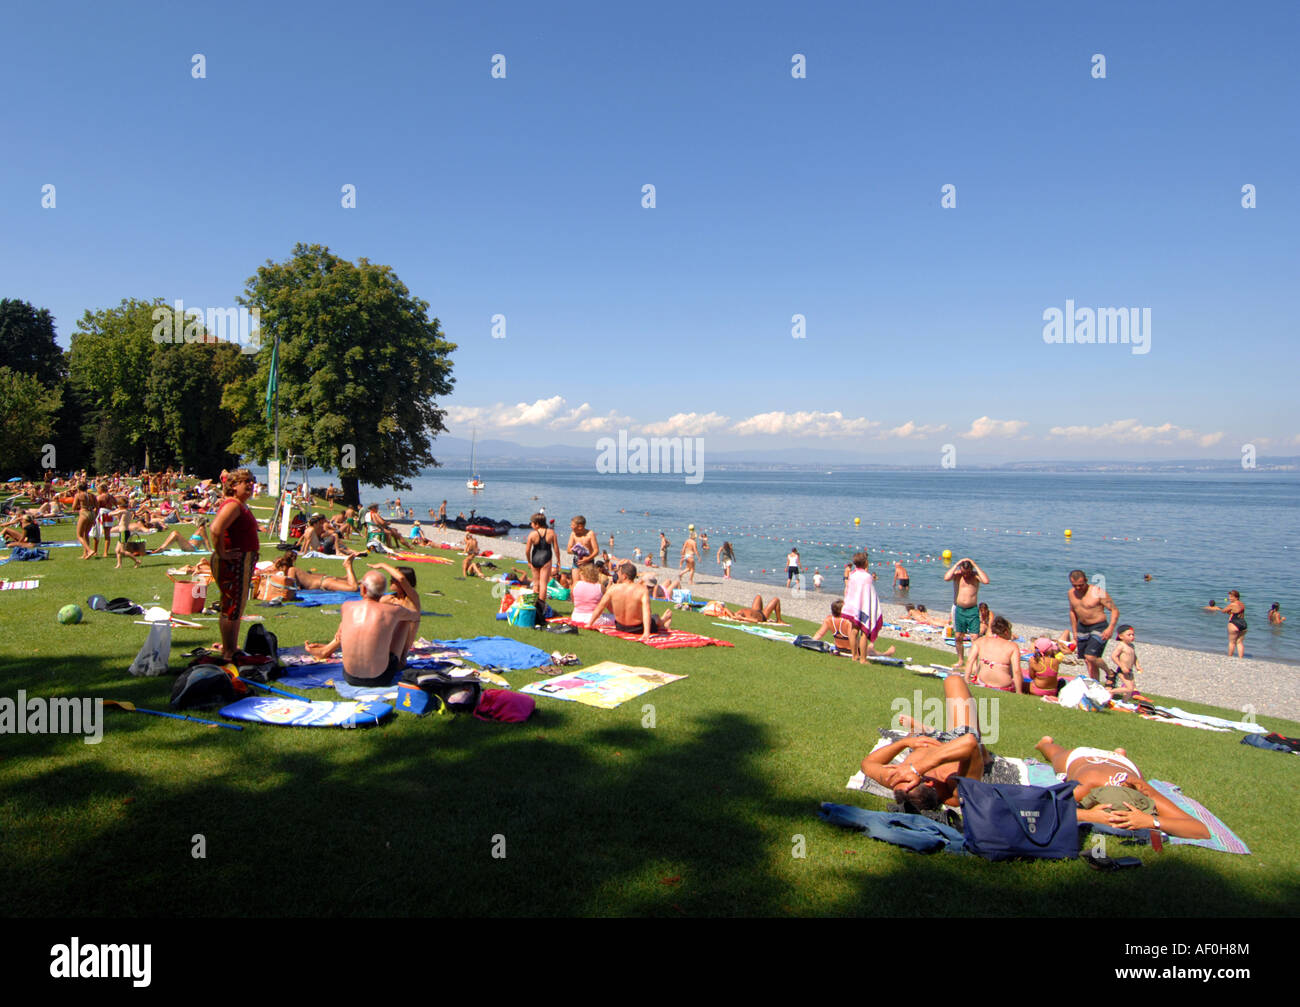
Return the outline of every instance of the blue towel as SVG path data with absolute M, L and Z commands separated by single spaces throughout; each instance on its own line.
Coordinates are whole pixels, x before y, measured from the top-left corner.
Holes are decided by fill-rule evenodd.
M 277 680 L 277 685 L 297 689 L 312 689 L 333 688 L 336 682 L 343 682 L 343 663 L 336 662 L 299 666 L 292 669 L 292 673 Z
M 299 590 L 298 595 L 297 607 L 315 607 L 328 604 L 340 604 L 347 601 L 357 600 L 359 596 L 357 591 Z
M 545 666 L 551 663 L 549 654 L 535 647 L 509 638 L 480 636 L 480 637 L 432 641 L 438 646 L 465 651 L 469 660 L 481 666 L 510 670 L 531 669 Z

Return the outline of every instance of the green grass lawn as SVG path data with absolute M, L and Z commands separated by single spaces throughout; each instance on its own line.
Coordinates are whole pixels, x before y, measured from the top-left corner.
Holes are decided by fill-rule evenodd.
M 732 640 L 736 647 L 661 651 L 591 633 L 556 637 L 497 623 L 489 583 L 456 580 L 460 565 L 418 568 L 427 612 L 420 631 L 429 638 L 499 634 L 578 654 L 587 665 L 607 658 L 690 676 L 609 712 L 540 698 L 536 717 L 525 725 L 487 724 L 468 717 L 399 717 L 380 727 L 352 731 L 247 725 L 241 733 L 106 709 L 103 743 L 91 746 L 71 736 L 0 736 L 0 884 L 9 916 L 186 915 L 756 915 L 1167 916 L 1296 915 L 1300 892 L 1295 860 L 1296 758 L 1243 746 L 1237 733 L 1218 734 L 1153 723 L 1119 712 L 1087 714 L 1000 692 L 998 752 L 1028 757 L 1044 733 L 1067 745 L 1125 746 L 1147 776 L 1176 782 L 1235 828 L 1254 855 L 1236 856 L 1191 847 L 1139 850 L 1142 870 L 1105 876 L 1076 861 L 990 864 L 974 857 L 921 856 L 825 825 L 814 815 L 823 800 L 883 809 L 883 801 L 843 789 L 899 698 L 943 696 L 939 681 L 894 668 L 870 668 L 712 626 L 708 618 L 677 612 L 675 626 Z M 183 560 L 148 556 L 141 571 L 78 560 L 79 549 L 55 549 L 49 562 L 5 565 L 3 577 L 41 579 L 37 591 L 0 593 L 0 695 L 97 696 L 165 710 L 172 679 L 133 679 L 126 670 L 148 631 L 130 618 L 89 611 L 80 626 L 58 625 L 57 608 L 96 593 L 168 605 L 172 588 L 163 571 Z M 286 646 L 333 635 L 338 609 L 251 608 Z M 218 639 L 214 621 L 201 630 L 173 630 L 173 669 L 183 667 L 182 652 Z M 942 661 L 941 652 L 902 642 L 900 655 Z M 1264 718 L 1272 729 L 1298 735 L 1300 725 Z M 45 529 L 47 539 L 73 537 L 67 524 Z M 540 676 L 523 670 L 508 677 L 518 687 Z M 205 837 L 206 858 L 193 857 L 195 835 Z M 654 706 L 655 727 L 643 726 L 645 704 Z M 807 856 L 791 855 L 802 835 Z

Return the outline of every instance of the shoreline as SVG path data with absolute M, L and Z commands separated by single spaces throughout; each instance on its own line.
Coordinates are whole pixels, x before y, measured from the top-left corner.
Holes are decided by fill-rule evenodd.
M 1277 717 L 1300 722 L 1300 676 L 1295 676 L 1295 667 L 1286 663 L 1249 658 L 1242 660 L 1211 652 L 1138 641 L 1136 645 L 1143 668 L 1138 685 L 1145 692 L 1245 713 L 1243 706 L 1252 707 L 1256 717 Z M 720 572 L 707 569 L 715 564 L 709 559 L 697 571 L 694 591 L 700 599 L 717 599 L 729 605 L 751 603 L 756 594 L 781 598 L 782 613 L 818 623 L 829 613 L 830 603 L 840 596 L 827 579 L 822 592 L 808 590 L 800 597 L 781 587 L 735 578 L 723 580 Z M 515 560 L 524 560 L 523 543 L 504 538 L 479 537 L 480 549 L 491 549 L 498 555 Z M 898 631 L 885 628 L 879 639 L 907 642 L 955 654 L 941 639 L 901 638 Z M 451 529 L 431 535 L 432 523 L 420 522 L 428 538 L 461 546 L 465 534 Z M 1055 637 L 1059 631 L 1013 622 L 1013 634 L 1030 638 L 1041 636 Z M 903 605 L 882 601 L 886 622 L 895 622 L 903 616 Z M 638 565 L 638 574 L 652 569 L 656 576 L 678 576 L 678 568 Z M 405 534 L 410 531 L 410 522 L 390 521 Z

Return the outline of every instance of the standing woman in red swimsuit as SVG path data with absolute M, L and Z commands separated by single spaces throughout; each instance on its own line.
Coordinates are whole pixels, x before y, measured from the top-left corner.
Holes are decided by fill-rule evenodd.
M 252 497 L 254 481 L 248 469 L 239 469 L 229 474 L 225 487 L 226 496 L 210 526 L 210 533 L 215 552 L 210 561 L 214 578 L 220 590 L 220 629 L 223 659 L 232 661 L 237 651 L 239 625 L 251 586 L 251 575 L 259 554 L 260 544 L 257 520 L 247 506 L 247 500 Z

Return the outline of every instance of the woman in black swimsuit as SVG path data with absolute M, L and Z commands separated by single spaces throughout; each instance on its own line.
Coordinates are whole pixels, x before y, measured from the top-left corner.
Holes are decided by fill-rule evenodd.
M 558 541 L 554 531 L 549 528 L 546 516 L 540 512 L 534 514 L 531 519 L 532 530 L 525 544 L 525 555 L 533 574 L 533 587 L 536 594 L 537 623 L 542 623 L 547 601 L 547 591 L 555 558 L 558 553 Z
M 1244 659 L 1244 639 L 1247 629 L 1244 605 L 1241 601 L 1239 592 L 1231 589 L 1227 606 L 1222 608 L 1215 606 L 1212 610 L 1229 614 L 1228 627 L 1228 656 L 1236 656 Z

